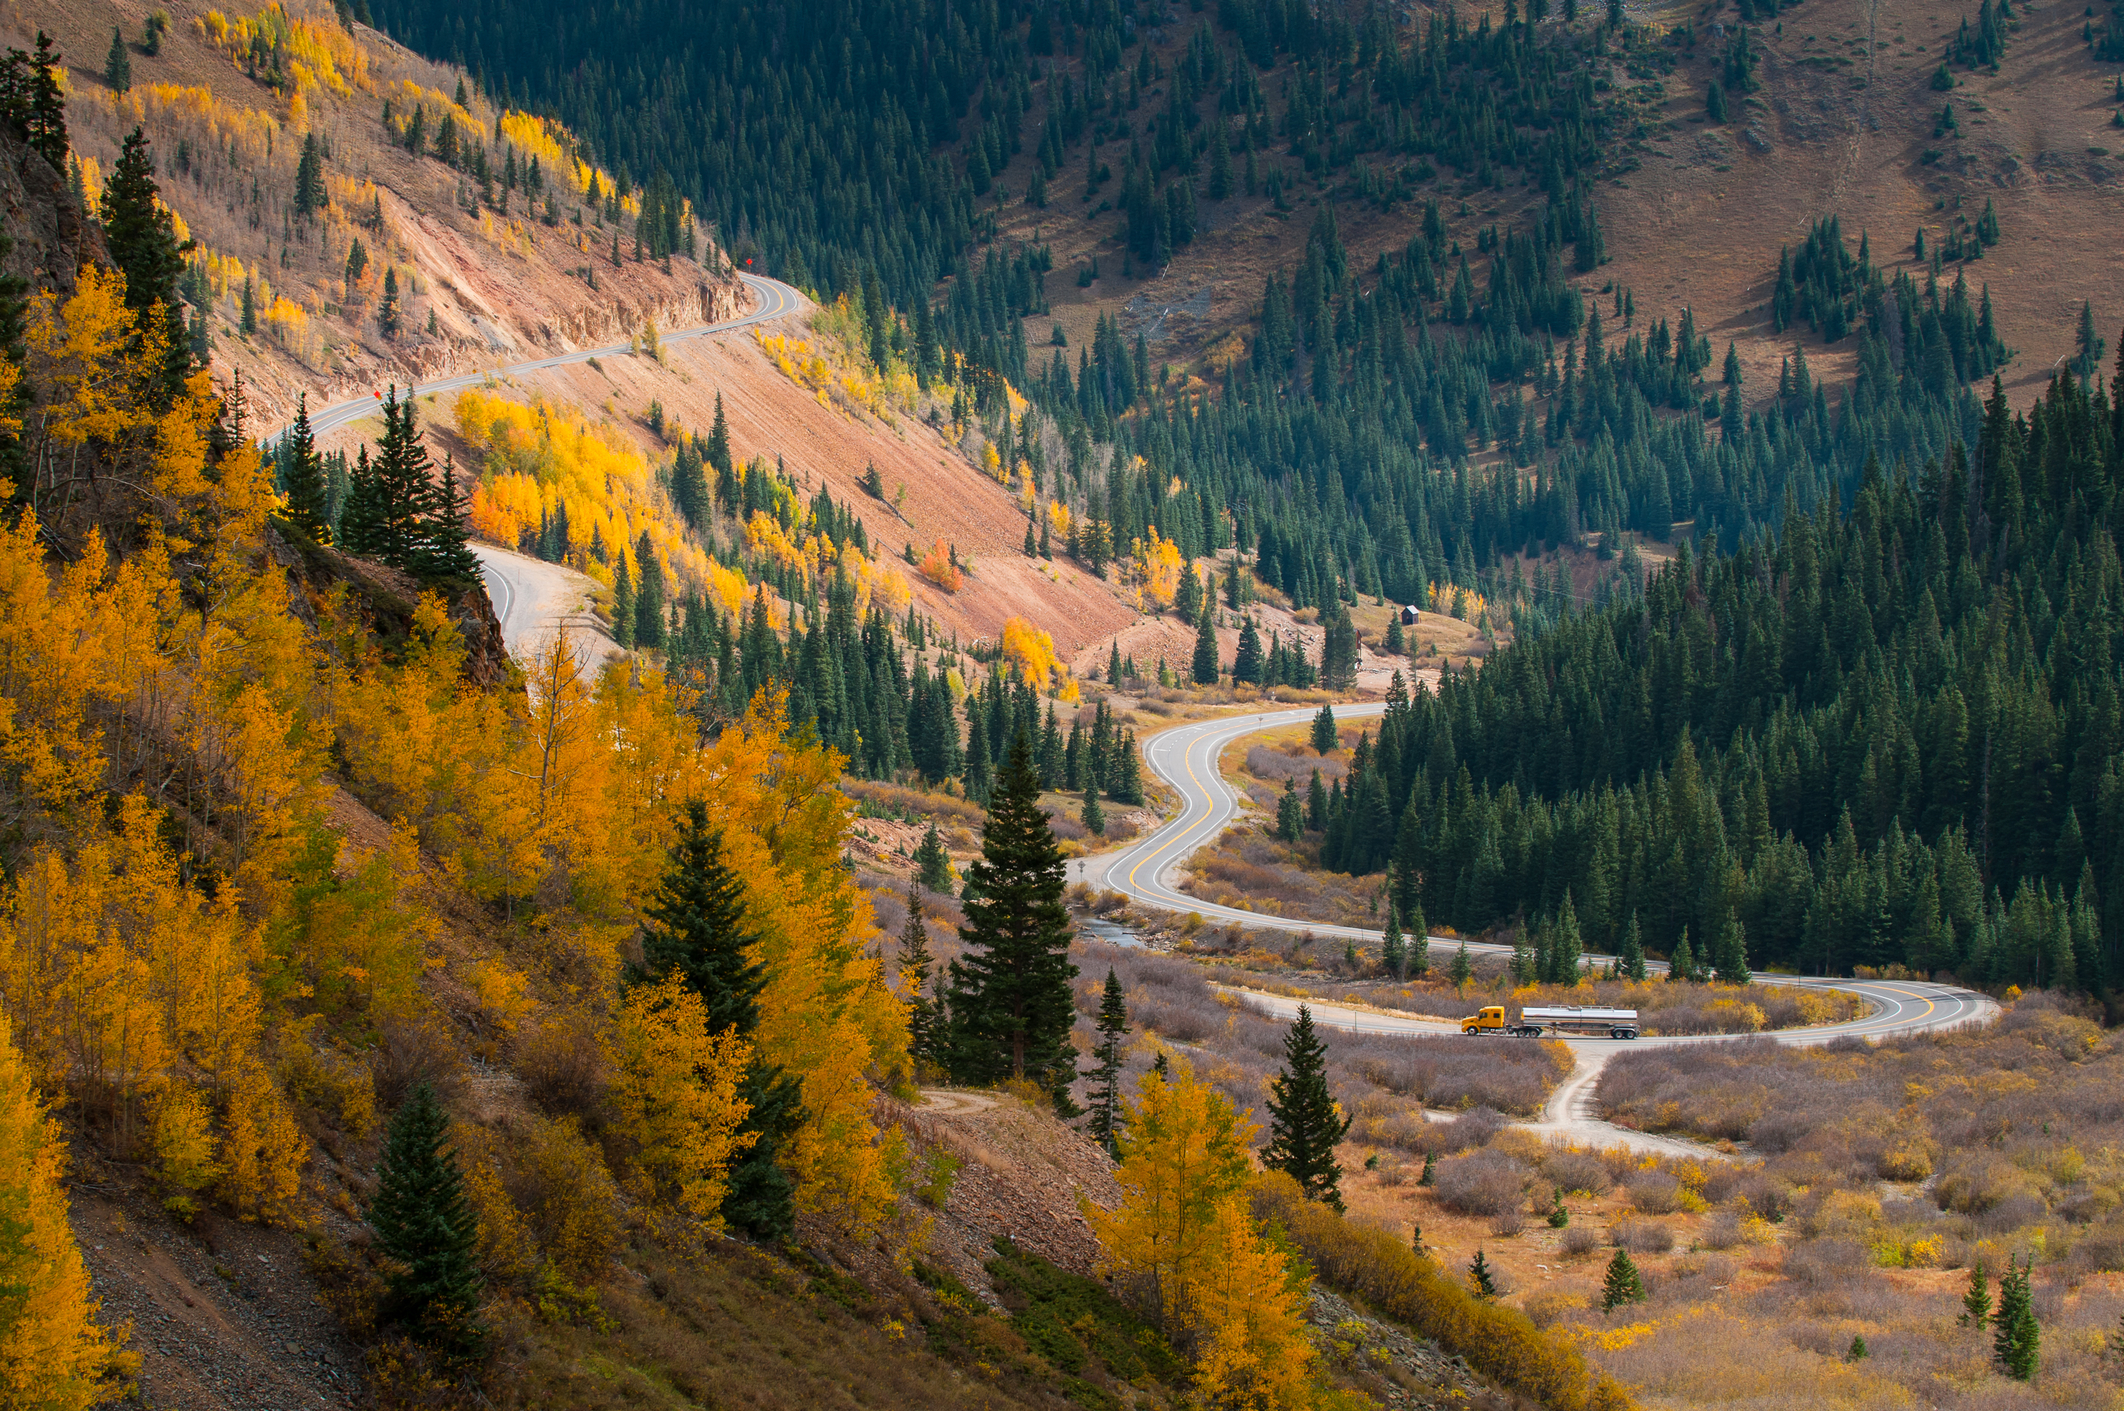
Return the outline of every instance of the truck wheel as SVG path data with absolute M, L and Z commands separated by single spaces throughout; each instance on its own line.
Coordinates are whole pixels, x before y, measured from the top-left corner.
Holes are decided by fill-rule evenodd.
M 1610 1039 L 1620 1040 L 1628 1037 L 1627 1032 L 1619 1028 L 1611 1028 L 1609 1035 Z

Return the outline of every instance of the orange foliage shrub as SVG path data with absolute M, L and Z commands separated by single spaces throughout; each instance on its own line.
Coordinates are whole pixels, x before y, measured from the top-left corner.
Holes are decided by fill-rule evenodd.
M 951 551 L 940 538 L 918 563 L 918 571 L 926 578 L 947 592 L 958 593 L 964 585 L 964 574 L 952 560 Z

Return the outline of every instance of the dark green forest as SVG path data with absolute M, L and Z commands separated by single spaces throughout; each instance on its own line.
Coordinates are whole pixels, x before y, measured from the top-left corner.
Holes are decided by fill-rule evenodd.
M 1774 323 L 1796 339 L 1772 396 L 1701 332 L 1692 309 L 1648 310 L 1602 273 L 1604 183 L 1633 169 L 1642 123 L 1597 71 L 1656 78 L 1699 49 L 1694 32 L 1643 33 L 1610 12 L 1551 22 L 1540 4 L 1469 24 L 1449 9 L 1397 27 L 1378 6 L 1319 11 L 1299 0 L 1228 0 L 1184 12 L 1111 0 L 827 2 L 798 10 L 646 0 L 625 8 L 381 0 L 378 23 L 433 56 L 463 61 L 498 98 L 560 117 L 625 181 L 683 193 L 741 259 L 867 309 L 873 358 L 901 359 L 1026 450 L 1039 490 L 1106 531 L 1068 548 L 1094 559 L 1155 527 L 1190 555 L 1238 553 L 1295 605 L 1334 614 L 1361 595 L 1415 601 L 1434 582 L 1476 587 L 1514 612 L 1518 643 L 1436 694 L 1401 700 L 1322 810 L 1324 861 L 1355 873 L 1390 867 L 1404 910 L 1470 930 L 1572 907 L 1589 946 L 1614 946 L 1634 918 L 1655 951 L 1744 929 L 1754 965 L 1952 969 L 1975 981 L 2108 986 L 2124 924 L 2124 779 L 2117 778 L 2117 395 L 2065 372 L 2025 419 L 1971 393 L 2010 358 L 1971 266 L 2000 235 L 1994 213 L 1898 269 L 1828 212 L 1775 269 Z M 1026 687 L 992 672 L 961 725 L 937 679 L 903 665 L 922 623 L 856 622 L 833 588 L 786 643 L 753 614 L 682 605 L 669 626 L 671 654 L 729 696 L 771 677 L 791 681 L 800 712 L 869 772 L 987 777 L 1022 727 L 1055 785 L 1075 752 Z M 1029 349 L 1024 320 L 1047 309 L 1048 249 L 997 238 L 1004 202 L 1111 218 L 1125 270 L 1159 265 L 1194 239 L 1207 204 L 1243 195 L 1311 215 L 1302 261 L 1266 278 L 1243 357 L 1210 386 L 1178 380 L 1112 318 L 1085 349 Z M 1541 565 L 1569 546 L 1623 557 L 1591 611 Z M 1406 244 L 1354 262 L 1336 212 L 1406 211 Z M 1714 59 L 1737 95 L 1754 87 L 1756 4 Z M 1827 388 L 1809 370 L 1798 330 L 1857 353 L 1851 382 Z M 1681 538 L 1673 564 L 1641 584 L 1630 543 Z M 1036 410 L 1015 430 L 995 415 L 1001 378 L 1029 394 Z M 1519 190 L 1518 216 L 1474 227 L 1468 202 Z M 1030 148 L 1030 188 L 1006 191 L 1000 173 Z M 1118 773 L 1111 740 L 1082 750 Z M 752 472 L 714 487 L 741 497 Z
M 1572 907 L 1588 946 L 1613 949 L 1635 918 L 1649 947 L 1671 952 L 1687 933 L 1697 954 L 1738 918 L 1752 963 L 1841 973 L 1856 965 L 1954 971 L 1968 981 L 2109 988 L 2124 964 L 2124 694 L 2120 694 L 2120 495 L 2124 495 L 2124 357 L 2107 392 L 2063 369 L 2028 417 L 2013 416 L 1996 386 L 1970 458 L 1959 445 L 1911 474 L 1872 462 L 1847 510 L 1828 501 L 1723 554 L 1682 549 L 1640 595 L 1576 617 L 1413 700 L 1399 694 L 1325 810 L 1324 860 L 1349 872 L 1390 868 L 1401 911 L 1468 930 Z

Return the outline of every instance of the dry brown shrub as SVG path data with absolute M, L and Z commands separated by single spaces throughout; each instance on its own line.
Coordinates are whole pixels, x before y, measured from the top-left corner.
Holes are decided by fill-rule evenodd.
M 1712 1215 L 1705 1223 L 1698 1237 L 1699 1241 L 1704 1247 L 1714 1250 L 1727 1250 L 1741 1245 L 1745 1242 L 1743 1234 L 1740 1214 L 1731 1210 L 1720 1210 Z
M 367 1054 L 379 1113 L 393 1113 L 422 1082 L 431 1086 L 446 1109 L 456 1106 L 462 1095 L 464 1079 L 462 1050 L 440 1014 L 428 1008 L 386 1016 L 379 1021 L 377 1041 Z
M 1480 1150 L 1439 1162 L 1435 1174 L 1437 1198 L 1445 1208 L 1469 1215 L 1496 1216 L 1519 1207 L 1532 1175 L 1526 1164 L 1497 1152 Z
M 1589 1254 L 1602 1246 L 1599 1234 L 1589 1224 L 1577 1223 L 1566 1228 L 1561 1241 L 1561 1249 L 1567 1255 L 1575 1257 Z
M 1568 1193 L 1581 1193 L 1595 1196 L 1603 1194 L 1612 1187 L 1613 1182 L 1606 1168 L 1598 1158 L 1590 1153 L 1557 1147 L 1541 1161 L 1543 1178 Z
M 1670 1214 L 1679 1202 L 1680 1183 L 1672 1174 L 1664 1170 L 1655 1169 L 1639 1172 L 1630 1179 L 1627 1187 L 1633 1208 L 1642 1213 L 1652 1215 Z
M 513 1065 L 533 1103 L 550 1116 L 574 1116 L 595 1132 L 599 1127 L 610 1076 L 592 1021 L 585 1016 L 572 1015 L 550 1019 L 524 1032 L 516 1046 Z
M 1515 1237 L 1525 1229 L 1526 1216 L 1522 1208 L 1516 1205 L 1507 1208 L 1496 1213 L 1491 1222 L 1491 1231 L 1494 1236 L 1501 1238 Z
M 1674 1232 L 1665 1222 L 1654 1220 L 1642 1220 L 1627 1216 L 1616 1221 L 1608 1232 L 1613 1243 L 1634 1253 L 1664 1253 L 1673 1248 Z

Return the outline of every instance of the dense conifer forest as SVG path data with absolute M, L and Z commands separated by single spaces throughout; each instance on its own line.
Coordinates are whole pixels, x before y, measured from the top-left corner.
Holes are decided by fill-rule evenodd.
M 2010 357 L 1970 266 L 1997 237 L 1996 216 L 1895 270 L 1828 212 L 1776 268 L 1773 320 L 1857 353 L 1849 385 L 1823 386 L 1797 342 L 1767 400 L 1683 309 L 1640 309 L 1631 290 L 1602 284 L 1601 196 L 1626 111 L 1593 71 L 1617 60 L 1646 75 L 1672 67 L 1678 41 L 1602 19 L 1544 25 L 1538 11 L 1469 23 L 1448 9 L 1403 29 L 1376 10 L 1230 0 L 1201 13 L 1111 3 L 642 7 L 614 14 L 385 0 L 377 22 L 433 55 L 461 60 L 512 101 L 555 111 L 628 181 L 673 181 L 742 259 L 865 308 L 873 356 L 955 384 L 977 412 L 993 411 L 1006 379 L 1035 406 L 1015 432 L 1039 492 L 1100 529 L 1087 554 L 1158 531 L 1188 556 L 1236 552 L 1295 606 L 1334 615 L 1360 595 L 1417 601 L 1433 583 L 1478 588 L 1516 613 L 1520 640 L 1476 675 L 1397 704 L 1342 788 L 1313 809 L 1329 866 L 1394 870 L 1401 911 L 1470 929 L 1571 907 L 1588 946 L 1615 946 L 1634 917 L 1654 950 L 1706 949 L 1738 921 L 1752 962 L 1837 970 L 1894 963 L 2019 983 L 2106 985 L 2124 905 L 2124 784 L 2112 778 L 2120 706 L 2107 603 L 2115 599 L 2116 401 L 2082 365 L 2023 419 L 1971 392 Z M 1046 308 L 1047 249 L 998 241 L 991 215 L 1001 201 L 1111 200 L 1128 261 L 1155 268 L 1193 238 L 1200 200 L 1326 184 L 1299 264 L 1265 279 L 1244 354 L 1208 385 L 1176 383 L 1110 318 L 1077 353 L 1028 349 L 1023 321 Z M 829 599 L 786 644 L 753 615 L 681 612 L 671 651 L 738 693 L 775 674 L 796 682 L 796 708 L 868 770 L 991 777 L 1021 727 L 1055 783 L 1070 751 L 1025 688 L 997 676 L 976 694 L 963 737 L 936 678 L 902 663 L 922 624 L 867 623 Z M 1625 552 L 1616 600 L 1579 616 L 1567 579 L 1538 562 L 1564 546 Z M 1337 227 L 1337 201 L 1408 212 L 1406 245 L 1353 262 Z M 1467 230 L 1457 195 L 1525 183 L 1541 193 L 1522 220 Z M 1678 559 L 1641 588 L 1631 543 L 1685 532 Z M 1750 92 L 1755 62 L 1745 15 L 1726 50 L 1727 89 Z M 1031 146 L 1034 190 L 997 190 L 1001 167 Z

